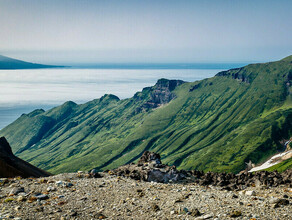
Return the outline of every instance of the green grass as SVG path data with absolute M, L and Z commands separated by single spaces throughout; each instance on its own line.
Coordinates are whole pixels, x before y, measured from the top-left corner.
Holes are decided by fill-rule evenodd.
M 0 131 L 0 135 L 5 136 L 18 156 L 41 168 L 54 173 L 88 170 L 95 167 L 101 170 L 112 168 L 137 160 L 144 150 L 156 151 L 161 154 L 163 163 L 172 164 L 184 169 L 194 169 L 218 171 L 237 172 L 244 168 L 245 162 L 251 160 L 256 163 L 262 162 L 271 155 L 282 148 L 280 140 L 290 138 L 292 131 L 292 108 L 289 81 L 292 77 L 292 67 L 290 57 L 280 61 L 261 64 L 255 64 L 221 73 L 214 77 L 196 82 L 182 84 L 174 90 L 176 98 L 169 103 L 158 108 L 142 111 L 136 111 L 148 101 L 158 87 L 147 88 L 128 99 L 120 100 L 111 94 L 81 105 L 77 105 L 72 102 L 67 102 L 60 106 L 45 112 L 40 110 L 24 115 L 8 126 Z
M 292 169 L 292 158 L 289 159 L 284 161 L 280 163 L 266 169 L 268 171 L 273 171 L 277 170 L 278 172 L 282 172 L 288 169 Z

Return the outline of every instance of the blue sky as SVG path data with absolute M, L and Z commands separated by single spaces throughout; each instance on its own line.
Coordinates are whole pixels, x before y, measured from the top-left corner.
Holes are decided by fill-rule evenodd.
M 265 0 L 216 0 L 193 1 L 151 0 L 143 1 L 123 0 L 119 1 L 105 0 L 78 0 L 28 0 L 24 1 L 8 0 L 0 0 L 0 54 L 6 55 L 35 62 L 54 63 L 69 63 L 146 62 L 240 62 L 276 60 L 292 54 L 292 21 L 291 17 L 292 1 L 288 0 L 279 0 L 275 1 Z

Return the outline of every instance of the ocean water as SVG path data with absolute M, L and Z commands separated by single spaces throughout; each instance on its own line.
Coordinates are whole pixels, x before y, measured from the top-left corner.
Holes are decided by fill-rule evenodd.
M 137 91 L 141 91 L 145 87 L 154 85 L 159 78 L 175 79 L 179 79 L 191 82 L 202 79 L 212 77 L 217 73 L 225 69 L 184 69 L 181 67 L 176 69 L 167 68 L 161 69 L 142 68 L 138 69 L 114 68 L 99 69 L 93 68 L 67 68 L 45 69 L 13 70 L 0 70 L 0 129 L 12 122 L 24 113 L 28 113 L 37 108 L 42 108 L 46 110 L 70 100 L 80 104 L 94 99 L 99 98 L 105 94 L 113 94 L 117 96 L 121 99 L 132 97 Z

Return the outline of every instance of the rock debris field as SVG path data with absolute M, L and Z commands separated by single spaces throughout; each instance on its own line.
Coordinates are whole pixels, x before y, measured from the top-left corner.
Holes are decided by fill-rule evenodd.
M 284 184 L 276 187 L 258 186 L 243 187 L 239 190 L 226 190 L 221 187 L 209 185 L 205 186 L 186 180 L 179 183 L 167 183 L 147 182 L 115 175 L 111 171 L 103 174 L 96 179 L 83 172 L 63 174 L 42 178 L 29 178 L 25 179 L 17 178 L 10 179 L 6 178 L 0 179 L 0 219 L 277 219 L 281 220 L 292 219 L 292 188 Z

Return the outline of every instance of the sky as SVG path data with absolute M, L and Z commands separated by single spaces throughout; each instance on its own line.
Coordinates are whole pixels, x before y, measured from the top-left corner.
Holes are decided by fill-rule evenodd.
M 110 0 L 17 0 L 0 0 L 0 54 L 28 61 L 52 64 L 73 63 L 164 63 L 237 62 L 264 61 L 277 60 L 292 54 L 292 21 L 291 17 L 292 5 L 292 0 L 204 0 L 198 1 L 174 0 L 122 0 L 118 1 Z

